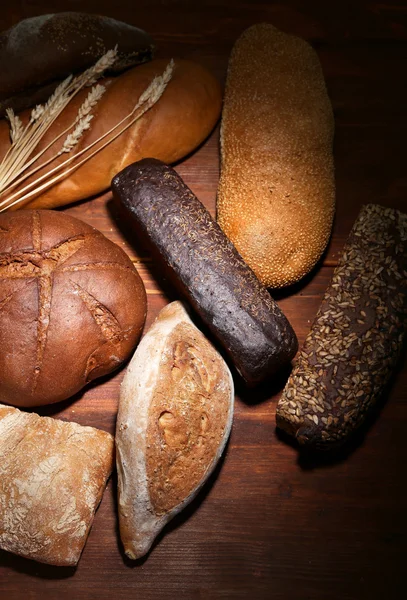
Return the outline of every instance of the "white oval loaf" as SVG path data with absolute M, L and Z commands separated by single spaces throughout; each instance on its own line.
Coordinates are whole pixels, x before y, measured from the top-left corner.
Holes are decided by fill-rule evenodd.
M 165 306 L 141 342 L 127 370 L 121 388 L 116 434 L 120 534 L 127 556 L 135 560 L 148 552 L 155 538 L 162 528 L 194 498 L 215 467 L 223 451 L 230 433 L 233 415 L 234 389 L 232 377 L 224 360 L 192 322 L 182 304 L 177 301 Z

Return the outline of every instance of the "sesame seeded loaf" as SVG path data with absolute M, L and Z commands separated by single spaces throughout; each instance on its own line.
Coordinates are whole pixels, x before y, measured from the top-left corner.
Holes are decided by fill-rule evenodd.
M 276 303 L 245 262 L 202 204 L 172 168 L 155 159 L 145 159 L 131 165 L 119 173 L 112 181 L 112 189 L 115 197 L 120 203 L 139 236 L 144 236 L 149 243 L 151 252 L 160 260 L 164 267 L 164 271 L 190 303 L 226 350 L 238 371 L 247 383 L 256 384 L 270 376 L 293 358 L 297 350 L 297 339 L 288 321 Z
M 332 149 L 334 128 L 332 109 L 317 54 L 304 40 L 280 31 L 271 25 L 263 23 L 255 25 L 246 30 L 236 42 L 229 61 L 221 125 L 221 173 L 217 201 L 217 216 L 219 224 L 263 284 L 269 287 L 279 288 L 296 282 L 310 271 L 323 253 L 330 237 L 335 205 L 334 170 Z
M 364 419 L 369 409 L 379 397 L 392 372 L 401 350 L 406 330 L 407 266 L 406 244 L 407 238 L 407 215 L 392 209 L 374 205 L 366 205 L 362 209 L 355 223 L 322 304 L 277 407 L 276 421 L 278 426 L 296 437 L 300 444 L 321 447 L 328 447 L 343 443 Z
M 89 533 L 96 510 L 101 500 L 106 483 L 113 467 L 114 441 L 111 435 L 101 430 L 21 411 L 11 407 L 0 405 L 0 548 L 27 558 L 58 566 L 73 566 L 77 564 Z
M 71 74 L 88 68 L 110 49 L 118 46 L 118 59 L 110 72 L 118 73 L 126 68 L 151 60 L 153 53 L 153 43 L 151 37 L 143 31 L 130 25 L 104 16 L 75 12 L 63 12 L 55 14 L 48 14 L 25 19 L 0 34 L 0 60 L 2 67 L 0 74 L 0 115 L 4 115 L 7 106 L 19 111 L 47 100 L 60 80 Z
M 160 530 L 194 498 L 214 469 L 224 449 L 232 426 L 234 396 L 233 381 L 229 370 L 223 359 L 192 322 L 182 304 L 177 301 L 166 306 L 159 314 L 156 320 L 141 342 L 128 368 L 121 387 L 116 437 L 120 532 L 126 555 L 133 559 L 139 558 L 147 553 Z

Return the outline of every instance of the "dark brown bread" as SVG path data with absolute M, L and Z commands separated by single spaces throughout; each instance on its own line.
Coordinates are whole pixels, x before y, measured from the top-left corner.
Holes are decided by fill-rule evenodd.
M 135 225 L 137 230 L 146 236 L 158 251 L 176 284 L 229 354 L 237 369 L 248 383 L 253 384 L 260 382 L 293 358 L 297 349 L 296 337 L 289 323 L 269 294 L 204 207 L 173 169 L 157 160 L 147 159 L 129 166 L 112 180 L 113 193 L 122 204 Z
M 362 210 L 352 230 L 343 254 L 297 362 L 277 407 L 277 425 L 291 434 L 303 445 L 326 447 L 343 443 L 362 422 L 368 411 L 378 399 L 394 368 L 402 347 L 407 325 L 407 255 L 406 251 L 407 229 L 407 215 L 392 209 L 374 205 L 366 205 Z
M 110 73 L 117 73 L 124 69 L 151 60 L 153 53 L 153 45 L 151 37 L 140 29 L 108 17 L 75 12 L 64 12 L 56 14 L 47 14 L 23 20 L 0 34 L 0 62 L 2 66 L 0 73 L 0 116 L 4 115 L 6 107 L 12 107 L 16 112 L 46 100 L 59 81 L 68 75 L 85 69 L 92 65 L 107 51 L 118 45 L 118 58 Z
M 146 296 L 143 284 L 131 261 L 123 251 L 94 228 L 66 214 L 50 211 L 26 211 L 0 214 L 0 397 L 2 402 L 19 406 L 34 406 L 56 402 L 71 396 L 92 380 L 115 369 L 129 356 L 141 333 L 146 314 Z
M 28 413 L 0 404 L 0 548 L 27 558 L 58 566 L 73 566 L 77 564 L 89 533 L 96 510 L 101 500 L 107 480 L 113 468 L 114 440 L 109 433 L 94 428 Z

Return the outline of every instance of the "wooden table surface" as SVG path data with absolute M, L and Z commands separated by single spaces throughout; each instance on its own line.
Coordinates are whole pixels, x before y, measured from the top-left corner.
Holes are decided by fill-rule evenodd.
M 407 376 L 402 363 L 377 411 L 344 451 L 333 457 L 300 456 L 297 448 L 275 430 L 275 405 L 286 379 L 282 376 L 256 390 L 246 390 L 239 384 L 232 435 L 222 464 L 195 502 L 169 526 L 146 560 L 132 564 L 124 557 L 118 536 L 115 475 L 111 478 L 77 569 L 49 567 L 0 551 L 0 598 L 68 598 L 201 599 L 236 598 L 300 600 L 396 599 L 405 597 L 406 538 Z M 323 262 L 301 285 L 275 295 L 302 343 L 321 300 L 346 237 L 362 203 L 371 202 L 406 210 L 407 184 L 406 158 L 407 116 L 407 7 L 405 2 L 362 2 L 296 1 L 282 2 L 129 0 L 57 2 L 58 10 L 78 10 L 103 13 L 149 30 L 159 47 L 158 55 L 191 58 L 209 67 L 223 83 L 230 50 L 236 37 L 250 24 L 266 21 L 311 41 L 319 53 L 336 117 L 335 157 L 337 189 L 337 211 L 332 240 Z M 123 370 L 98 382 L 74 399 L 38 412 L 113 431 Z M 218 127 L 203 146 L 176 167 L 187 183 L 214 215 L 219 166 Z M 99 198 L 70 207 L 65 211 L 86 221 L 123 247 L 134 260 L 138 260 L 135 248 L 122 232 L 108 193 Z M 150 261 L 136 262 L 148 292 L 147 328 L 170 297 L 164 294 Z M 55 11 L 55 1 L 24 0 L 2 6 L 2 28 L 6 29 L 21 18 Z

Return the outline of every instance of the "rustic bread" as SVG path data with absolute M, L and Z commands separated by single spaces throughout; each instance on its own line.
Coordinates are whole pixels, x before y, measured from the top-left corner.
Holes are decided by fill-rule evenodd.
M 114 455 L 114 440 L 110 434 L 93 428 L 23 412 L 0 404 L 0 548 L 37 561 L 60 566 L 73 566 L 77 564 L 89 533 L 96 510 L 101 500 L 107 480 L 112 470 Z
M 151 59 L 153 52 L 153 45 L 151 37 L 143 31 L 130 25 L 104 16 L 73 12 L 62 12 L 55 14 L 47 14 L 25 19 L 0 34 L 0 62 L 2 66 L 0 74 L 0 115 L 4 115 L 6 107 L 11 107 L 16 111 L 20 111 L 37 103 L 41 103 L 47 99 L 59 81 L 69 75 L 90 67 L 104 54 L 118 45 L 118 57 L 110 72 L 117 73 L 127 68 Z
M 153 325 L 141 342 L 128 368 L 121 387 L 116 437 L 120 533 L 126 554 L 133 559 L 139 558 L 147 553 L 160 530 L 194 498 L 215 467 L 225 447 L 232 425 L 234 395 L 233 380 L 225 362 L 191 321 L 182 304 L 177 301 L 166 306 L 159 314 Z
M 240 374 L 250 384 L 255 384 L 268 377 L 293 358 L 297 349 L 297 339 L 289 323 L 277 305 L 246 264 L 209 213 L 175 171 L 170 167 L 156 160 L 146 159 L 128 167 L 113 179 L 112 188 L 114 195 L 134 225 L 139 236 L 147 238 L 154 252 L 164 264 L 165 271 L 192 305 L 226 350 Z
M 217 201 L 217 216 L 219 224 L 264 285 L 278 288 L 296 282 L 309 272 L 321 256 L 329 240 L 334 213 L 335 195 L 332 147 L 334 127 L 333 115 L 318 57 L 311 47 L 303 40 L 286 34 L 267 24 L 258 24 L 247 29 L 235 44 L 229 62 L 221 125 L 221 173 Z
M 356 221 L 307 339 L 277 407 L 277 425 L 295 437 L 303 445 L 327 448 L 344 443 L 365 418 L 370 408 L 376 403 L 391 375 L 401 351 L 407 328 L 407 247 L 407 215 L 395 210 L 375 205 L 365 205 Z
M 90 381 L 115 369 L 129 356 L 141 333 L 146 314 L 146 296 L 143 284 L 131 261 L 123 251 L 94 228 L 68 215 L 52 211 L 25 210 L 0 215 L 0 352 L 0 397 L 3 402 L 19 406 L 33 406 L 60 401 L 74 394 Z
M 203 67 L 190 61 L 176 60 L 172 78 L 159 101 L 125 132 L 66 178 L 38 197 L 27 206 L 31 208 L 52 208 L 70 203 L 99 193 L 109 187 L 112 177 L 129 164 L 144 157 L 156 157 L 168 162 L 175 162 L 189 153 L 205 139 L 219 118 L 221 107 L 221 92 L 219 82 Z M 94 116 L 89 130 L 84 133 L 75 149 L 76 153 L 96 140 L 129 114 L 154 77 L 162 74 L 168 64 L 169 60 L 156 60 L 130 70 L 114 79 L 105 79 L 100 82 L 108 88 L 92 112 Z M 37 148 L 43 149 L 73 122 L 89 90 L 82 90 L 68 105 L 46 133 Z M 0 124 L 0 161 L 10 147 L 9 126 L 4 119 Z M 24 182 L 24 186 L 46 173 L 66 159 L 67 155 L 63 154 Z M 65 135 L 40 158 L 44 162 L 54 156 L 64 141 Z M 23 114 L 22 121 L 27 122 L 28 114 Z

